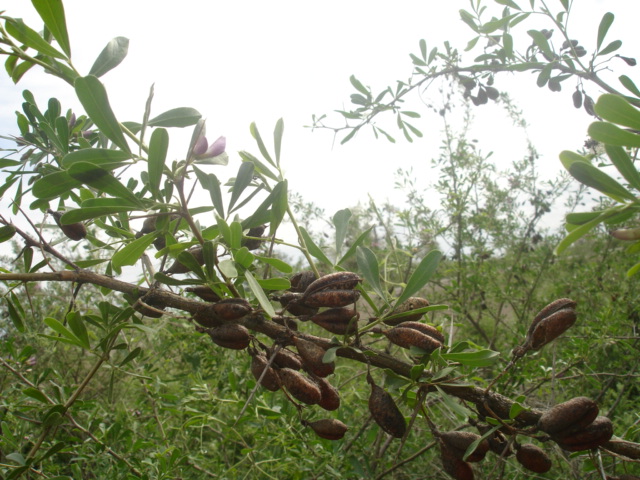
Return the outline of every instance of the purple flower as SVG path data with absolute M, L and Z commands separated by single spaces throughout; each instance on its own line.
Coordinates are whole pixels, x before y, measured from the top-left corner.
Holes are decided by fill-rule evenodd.
M 225 152 L 226 144 L 226 137 L 221 136 L 214 142 L 209 146 L 206 137 L 202 135 L 197 141 L 194 147 L 193 152 L 195 158 L 199 160 L 215 157 Z

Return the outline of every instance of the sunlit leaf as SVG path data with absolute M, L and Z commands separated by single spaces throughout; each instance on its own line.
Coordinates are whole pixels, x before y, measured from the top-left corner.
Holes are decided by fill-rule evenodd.
M 276 315 L 273 307 L 267 297 L 262 288 L 251 272 L 247 270 L 245 273 L 245 277 L 250 288 L 262 308 L 268 316 L 272 317 Z
M 628 127 L 636 130 L 640 130 L 640 110 L 632 106 L 629 102 L 619 95 L 607 94 L 603 94 L 598 99 L 594 107 L 595 112 L 604 119 L 616 124 Z
M 156 232 L 151 232 L 133 241 L 125 246 L 113 255 L 112 260 L 112 267 L 118 272 L 120 271 L 122 266 L 133 265 L 138 261 L 148 247 L 152 244 L 156 237 Z
M 7 32 L 13 37 L 21 43 L 45 55 L 61 59 L 66 59 L 65 55 L 47 42 L 35 31 L 26 25 L 22 20 L 23 19 L 15 18 L 5 17 L 6 22 L 5 24 Z
M 92 148 L 88 148 L 71 152 L 64 156 L 62 160 L 63 167 L 68 168 L 75 163 L 80 162 L 87 162 L 108 170 L 112 170 L 128 164 L 127 160 L 132 159 L 132 153 L 123 151 L 111 149 Z
M 284 123 L 282 117 L 277 121 L 274 133 L 274 147 L 276 159 L 276 162 L 280 163 L 281 146 L 284 129 Z
M 429 282 L 437 267 L 442 256 L 441 252 L 436 250 L 432 250 L 424 257 L 409 279 L 403 292 L 397 300 L 395 305 L 399 305 L 420 290 Z
M 373 251 L 366 247 L 361 246 L 357 248 L 356 257 L 358 268 L 364 279 L 372 288 L 377 295 L 382 299 L 386 299 L 386 295 L 380 283 L 380 277 L 378 261 Z
M 250 126 L 250 131 L 253 137 L 256 141 L 258 145 L 259 149 L 266 161 L 276 168 L 276 165 L 269 154 L 260 135 L 257 127 L 255 123 L 256 122 L 252 122 Z
M 341 265 L 345 261 L 351 257 L 356 251 L 357 247 L 361 245 L 368 236 L 369 232 L 373 229 L 373 225 L 361 233 L 354 243 L 352 243 L 347 251 L 343 256 L 336 264 Z
M 451 361 L 461 363 L 461 364 L 473 367 L 484 367 L 489 366 L 496 362 L 500 356 L 500 352 L 485 349 L 473 352 L 466 352 L 444 353 L 441 354 L 442 358 Z
M 148 168 L 149 188 L 156 198 L 161 200 L 161 195 L 159 190 L 168 150 L 169 140 L 168 132 L 163 128 L 158 128 L 153 131 L 149 144 L 148 163 Z
M 624 199 L 635 201 L 635 196 L 619 183 L 608 175 L 592 165 L 581 162 L 574 162 L 569 169 L 569 172 L 572 176 L 585 185 L 592 187 L 616 200 L 620 201 Z
M 63 3 L 62 0 L 32 0 L 33 5 L 46 26 L 67 56 L 71 58 L 71 48 L 67 28 Z
M 124 59 L 127 56 L 129 43 L 129 39 L 125 37 L 119 36 L 111 40 L 104 48 L 95 61 L 89 73 L 97 77 L 100 77 L 120 64 Z
M 42 199 L 48 199 L 55 198 L 63 194 L 68 193 L 73 189 L 81 186 L 83 183 L 70 176 L 66 171 L 60 171 L 45 176 L 37 180 L 34 184 L 32 190 L 34 197 Z
M 195 109 L 187 107 L 181 107 L 169 110 L 148 121 L 149 126 L 154 127 L 176 127 L 180 128 L 195 125 L 201 117 L 201 114 Z
M 77 162 L 70 166 L 68 172 L 71 177 L 102 192 L 106 193 L 114 197 L 119 197 L 141 206 L 140 200 L 126 187 L 121 183 L 108 171 L 87 162 Z
M 633 186 L 636 190 L 640 190 L 640 174 L 624 148 L 617 146 L 605 145 L 605 150 L 614 165 L 631 186 Z
M 347 232 L 347 229 L 352 213 L 348 208 L 340 210 L 334 215 L 332 220 L 335 226 L 336 230 L 335 236 L 336 256 L 336 260 L 340 257 Z
M 15 235 L 16 231 L 15 227 L 11 225 L 8 225 L 0 227 L 0 243 L 10 240 Z
M 598 28 L 597 43 L 596 49 L 599 50 L 610 27 L 614 20 L 614 15 L 610 12 L 606 12 L 603 16 L 600 23 Z
M 238 173 L 234 181 L 229 204 L 229 211 L 232 211 L 233 207 L 247 186 L 249 186 L 253 179 L 254 165 L 252 162 L 242 162 L 239 168 Z
M 300 231 L 305 245 L 311 255 L 329 267 L 333 268 L 333 264 L 324 253 L 320 247 L 315 243 L 304 227 L 300 227 Z

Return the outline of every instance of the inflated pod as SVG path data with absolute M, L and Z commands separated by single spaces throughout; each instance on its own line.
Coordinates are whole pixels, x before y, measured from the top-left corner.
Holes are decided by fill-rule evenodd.
M 311 321 L 328 331 L 337 335 L 354 334 L 358 329 L 357 321 L 358 321 L 360 315 L 355 309 L 342 307 L 328 309 L 311 317 Z
M 360 298 L 360 291 L 356 290 L 346 290 L 334 289 L 332 290 L 323 290 L 313 293 L 302 300 L 306 306 L 318 308 L 323 307 L 330 307 L 334 308 L 343 307 L 354 303 Z
M 328 290 L 352 290 L 363 279 L 353 272 L 336 272 L 321 277 L 309 284 L 304 293 L 305 298 L 317 292 Z
M 319 437 L 331 440 L 339 440 L 343 438 L 348 428 L 344 423 L 336 419 L 322 419 L 312 422 L 305 422 L 307 427 L 308 426 L 314 430 L 314 431 Z
M 248 347 L 251 338 L 248 330 L 244 326 L 237 324 L 231 324 L 227 323 L 218 327 L 212 328 L 207 331 L 213 342 L 222 347 L 231 349 L 240 350 Z
M 387 433 L 393 437 L 398 438 L 402 438 L 406 432 L 407 425 L 404 417 L 398 408 L 391 395 L 383 389 L 371 381 L 371 391 L 368 403 L 369 410 L 375 422 Z
M 592 423 L 598 415 L 599 409 L 596 403 L 592 400 L 586 397 L 576 397 L 572 399 L 554 406 L 545 412 L 540 418 L 538 422 L 538 428 L 548 434 L 555 434 L 570 429 L 582 429 Z
M 334 372 L 335 368 L 335 362 L 324 363 L 323 360 L 326 350 L 312 342 L 296 336 L 293 341 L 303 362 L 303 367 L 319 377 L 326 377 Z
M 393 310 L 388 316 L 391 316 L 429 306 L 430 304 L 426 299 L 418 297 L 410 297 Z M 388 320 L 384 320 L 384 323 L 391 326 L 395 326 L 402 323 L 410 321 L 419 321 L 425 313 L 418 313 L 405 316 L 398 318 Z
M 216 303 L 209 308 L 221 319 L 226 321 L 237 320 L 251 313 L 252 309 L 250 304 L 247 300 L 240 298 L 227 298 L 229 299 L 224 299 Z
M 301 373 L 295 370 L 287 368 L 283 368 L 276 371 L 282 383 L 290 394 L 295 398 L 301 402 L 310 405 L 318 404 L 321 399 L 321 394 L 320 389 L 316 383 Z
M 517 461 L 525 468 L 536 473 L 546 473 L 551 469 L 552 463 L 551 458 L 538 446 L 531 444 L 524 444 L 519 447 L 516 454 Z
M 251 369 L 252 374 L 257 381 L 265 388 L 270 391 L 275 391 L 279 390 L 280 386 L 279 378 L 275 370 L 270 366 L 268 366 L 268 359 L 262 354 L 259 353 L 252 356 Z M 263 374 L 266 368 L 266 373 Z M 263 380 L 260 380 L 261 376 Z

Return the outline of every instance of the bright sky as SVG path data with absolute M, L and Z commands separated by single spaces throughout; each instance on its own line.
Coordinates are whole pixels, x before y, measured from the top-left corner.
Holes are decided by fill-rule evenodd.
M 421 187 L 427 188 L 434 177 L 428 162 L 437 155 L 442 138 L 440 119 L 414 97 L 407 107 L 424 115 L 413 123 L 425 133 L 424 138 L 409 145 L 392 125 L 388 130 L 399 140 L 396 145 L 377 139 L 367 129 L 346 145 L 333 144 L 329 131 L 310 132 L 311 115 L 349 107 L 349 95 L 354 92 L 348 77 L 353 74 L 376 92 L 410 75 L 412 67 L 408 54 L 418 52 L 418 41 L 424 37 L 429 49 L 447 40 L 461 50 L 474 35 L 460 19 L 458 9 L 470 7 L 467 0 L 433 2 L 412 0 L 392 2 L 361 0 L 311 2 L 247 0 L 241 1 L 111 0 L 107 1 L 65 0 L 75 67 L 82 73 L 88 72 L 95 58 L 111 38 L 122 35 L 130 39 L 129 55 L 119 67 L 102 77 L 119 121 L 140 121 L 150 86 L 156 83 L 152 116 L 174 107 L 187 106 L 197 108 L 206 119 L 209 140 L 225 135 L 232 166 L 212 170 L 222 178 L 236 173 L 239 164 L 238 149 L 259 154 L 248 128 L 253 120 L 269 143 L 277 118 L 284 118 L 283 164 L 288 175 L 290 188 L 324 209 L 329 217 L 339 209 L 366 202 L 369 193 L 381 202 L 388 198 L 399 204 L 402 195 L 392 190 L 395 170 L 413 166 Z M 550 173 L 560 168 L 557 154 L 564 149 L 580 149 L 591 118 L 572 107 L 570 95 L 576 83 L 568 80 L 560 94 L 536 88 L 534 75 L 522 74 L 510 80 L 498 76 L 495 87 L 507 89 L 530 121 L 529 134 L 541 153 L 543 170 Z M 594 45 L 598 23 L 606 10 L 617 14 L 607 40 L 623 39 L 622 55 L 633 56 L 640 50 L 636 32 L 639 6 L 627 0 L 574 0 L 574 34 L 588 50 Z M 34 69 L 15 87 L 4 74 L 0 76 L 0 134 L 17 133 L 14 111 L 20 109 L 22 89 L 35 91 L 42 106 L 53 95 L 61 100 L 64 108 L 79 106 L 71 87 Z M 495 151 L 495 161 L 506 162 L 525 155 L 523 138 L 496 106 L 487 105 L 474 110 L 479 146 L 484 152 Z M 23 0 L 2 0 L 7 15 L 24 18 L 30 26 L 41 27 L 29 1 Z M 175 158 L 185 154 L 191 131 L 175 136 L 172 129 L 170 149 Z M 637 79 L 637 74 L 621 62 L 615 62 L 615 77 L 623 73 Z M 440 102 L 436 85 L 426 93 L 430 101 Z M 592 86 L 585 86 L 594 99 L 600 93 Z M 559 6 L 558 0 L 546 0 L 553 10 Z M 502 7 L 485 0 L 498 13 Z M 473 57 L 467 53 L 465 59 L 469 64 Z M 525 6 L 528 0 L 515 0 Z M 333 124 L 341 123 L 336 115 Z

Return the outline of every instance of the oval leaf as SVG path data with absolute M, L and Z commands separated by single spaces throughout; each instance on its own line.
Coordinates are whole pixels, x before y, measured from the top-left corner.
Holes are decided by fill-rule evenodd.
M 196 124 L 201 117 L 201 115 L 197 110 L 187 107 L 180 107 L 165 112 L 157 116 L 149 121 L 148 125 L 152 127 L 176 127 L 180 128 L 190 126 Z
M 98 57 L 91 68 L 89 74 L 98 77 L 100 77 L 120 64 L 128 54 L 129 38 L 119 36 L 113 39 L 107 44 Z
M 112 260 L 112 266 L 116 272 L 121 271 L 121 266 L 134 265 L 142 255 L 148 247 L 152 244 L 157 234 L 153 232 L 145 235 L 131 242 L 114 254 Z

